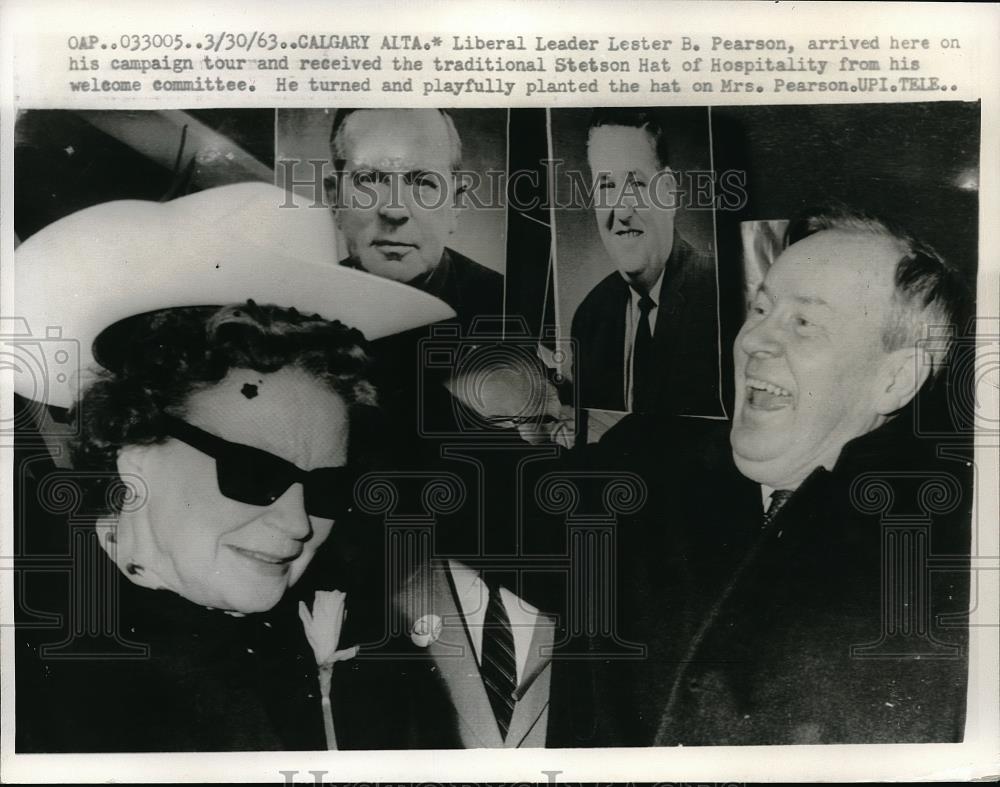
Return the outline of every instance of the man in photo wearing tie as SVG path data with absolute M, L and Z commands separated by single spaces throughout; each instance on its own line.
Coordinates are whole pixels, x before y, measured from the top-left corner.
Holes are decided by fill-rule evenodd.
M 637 109 L 596 109 L 590 123 L 587 152 L 594 193 L 594 209 L 601 239 L 616 270 L 597 284 L 584 299 L 573 316 L 571 335 L 575 342 L 574 385 L 582 407 L 624 411 L 722 416 L 720 400 L 720 357 L 716 265 L 713 257 L 695 249 L 675 229 L 675 214 L 681 197 L 676 176 L 669 166 L 667 138 L 655 114 Z
M 485 569 L 455 560 L 433 559 L 411 577 L 392 602 L 410 639 L 411 659 L 396 659 L 390 670 L 401 689 L 397 710 L 404 719 L 402 741 L 391 745 L 403 748 L 510 748 L 546 746 L 551 673 L 551 653 L 556 631 L 555 620 L 516 594 L 516 571 Z
M 696 745 L 939 742 L 962 741 L 966 704 L 970 534 L 973 456 L 970 435 L 952 423 L 947 429 L 922 430 L 916 414 L 962 400 L 961 375 L 949 374 L 948 402 L 929 384 L 955 361 L 948 348 L 966 306 L 963 277 L 928 246 L 892 223 L 840 206 L 808 214 L 789 226 L 786 249 L 768 270 L 735 343 L 736 409 L 731 423 L 631 416 L 605 435 L 599 447 L 606 454 L 630 455 L 646 478 L 651 497 L 639 525 L 620 529 L 621 567 L 618 604 L 625 638 L 646 644 L 649 657 L 633 664 L 608 663 L 593 681 L 599 693 L 596 736 L 567 745 Z

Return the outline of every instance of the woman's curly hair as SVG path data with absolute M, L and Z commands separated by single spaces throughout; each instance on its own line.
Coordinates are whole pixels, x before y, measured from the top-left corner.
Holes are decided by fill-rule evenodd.
M 367 378 L 370 364 L 366 341 L 360 331 L 316 315 L 306 316 L 293 309 L 248 302 L 244 305 L 166 309 L 134 317 L 113 326 L 95 342 L 95 355 L 105 368 L 80 398 L 71 415 L 78 428 L 72 451 L 74 467 L 114 477 L 118 452 L 125 445 L 159 443 L 166 439 L 161 416 L 165 411 L 183 418 L 190 395 L 219 383 L 234 369 L 249 369 L 266 374 L 290 366 L 302 370 L 340 396 L 351 411 L 376 404 L 376 391 Z

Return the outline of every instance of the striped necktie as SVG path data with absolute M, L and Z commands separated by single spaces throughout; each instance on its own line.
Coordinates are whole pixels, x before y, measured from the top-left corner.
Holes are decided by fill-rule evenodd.
M 769 506 L 763 516 L 762 527 L 768 527 L 791 497 L 793 493 L 791 490 L 776 490 L 771 493 Z
M 517 687 L 515 650 L 513 634 L 508 616 L 502 600 L 499 585 L 488 581 L 484 575 L 484 580 L 489 590 L 489 599 L 484 621 L 482 646 L 481 673 L 486 691 L 503 739 L 507 736 L 515 704 L 514 692 Z

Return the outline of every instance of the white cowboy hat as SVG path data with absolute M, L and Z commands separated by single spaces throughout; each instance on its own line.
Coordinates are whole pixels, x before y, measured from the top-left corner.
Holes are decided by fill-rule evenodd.
M 125 318 L 159 309 L 190 306 L 220 306 L 252 300 L 318 314 L 361 330 L 369 341 L 455 316 L 445 303 L 410 286 L 338 265 L 336 229 L 328 211 L 272 185 L 257 182 L 216 187 L 164 203 L 132 200 L 114 201 L 84 209 L 49 225 L 22 243 L 15 252 L 15 312 L 34 336 L 35 369 L 15 373 L 15 391 L 28 398 L 63 407 L 74 405 L 84 373 L 94 365 L 93 342 L 103 329 Z

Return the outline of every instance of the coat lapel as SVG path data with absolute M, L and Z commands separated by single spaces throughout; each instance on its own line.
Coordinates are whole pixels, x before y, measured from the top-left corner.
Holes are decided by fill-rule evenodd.
M 682 238 L 675 234 L 674 241 L 674 248 L 666 264 L 663 281 L 660 292 L 654 336 L 654 345 L 659 351 L 658 357 L 662 358 L 670 350 L 670 345 L 682 342 L 685 323 L 683 319 L 686 304 L 685 287 L 685 280 L 687 276 L 687 266 L 692 250 L 688 243 Z
M 619 274 L 615 273 L 610 294 L 610 306 L 602 311 L 600 319 L 603 324 L 598 329 L 598 341 L 604 346 L 604 352 L 598 353 L 596 357 L 587 359 L 587 369 L 592 378 L 590 385 L 607 388 L 609 399 L 607 403 L 598 403 L 607 406 L 614 405 L 611 409 L 627 410 L 624 385 L 625 317 L 630 297 L 630 287 Z M 600 383 L 596 380 L 606 377 L 607 383 Z
M 456 712 L 460 735 L 466 748 L 483 747 L 503 747 L 503 741 L 484 687 L 474 649 L 456 599 L 447 564 L 442 563 L 434 574 L 434 592 L 435 604 L 442 612 L 442 635 L 429 649 L 448 691 Z M 455 655 L 460 648 L 461 655 Z
M 484 686 L 473 646 L 456 598 L 447 563 L 435 560 L 428 569 L 414 576 L 397 599 L 397 607 L 403 611 L 408 629 L 422 616 L 437 616 L 441 622 L 440 635 L 427 646 L 427 653 L 432 659 L 455 710 L 459 736 L 465 748 L 544 746 L 549 699 L 552 650 L 555 638 L 555 620 L 541 612 L 536 622 L 522 679 L 517 691 L 518 698 L 506 740 L 502 738 Z
M 396 599 L 397 608 L 402 615 L 409 631 L 422 616 L 441 621 L 440 635 L 426 646 L 427 655 L 431 658 L 455 713 L 457 732 L 464 747 L 501 747 L 503 743 L 481 679 L 475 653 L 454 595 L 447 562 L 435 560 L 411 578 Z
M 517 690 L 517 700 L 505 744 L 508 749 L 525 746 L 544 747 L 550 693 L 552 652 L 555 636 L 555 620 L 549 616 L 539 612 L 535 625 L 522 681 Z

